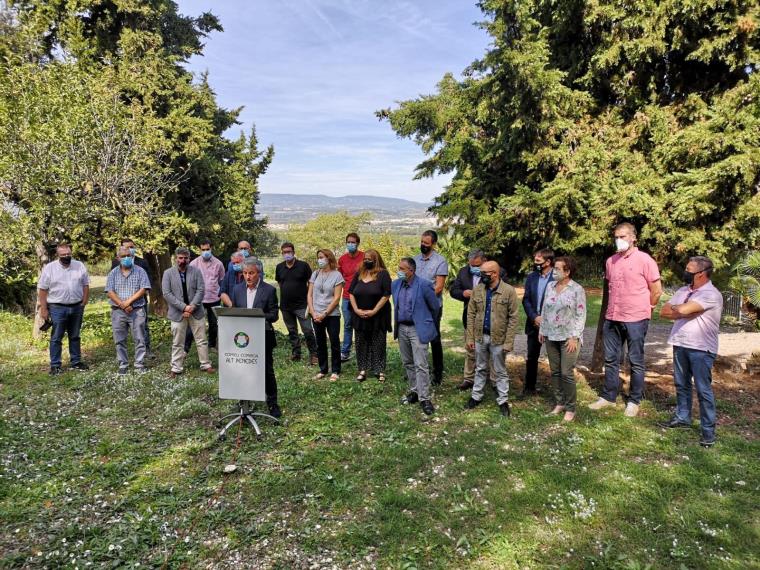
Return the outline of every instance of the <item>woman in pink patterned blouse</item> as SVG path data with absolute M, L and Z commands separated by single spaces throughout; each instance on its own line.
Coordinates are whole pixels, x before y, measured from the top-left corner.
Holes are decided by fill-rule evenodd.
M 575 365 L 578 357 L 586 318 L 586 298 L 584 288 L 571 279 L 576 269 L 576 263 L 572 257 L 557 257 L 553 271 L 553 281 L 547 284 L 541 315 L 541 322 L 539 330 L 539 341 L 545 345 L 550 366 L 555 398 L 555 406 L 550 414 L 557 415 L 564 411 L 564 421 L 571 421 L 575 418 L 576 396 L 576 386 L 574 374 Z

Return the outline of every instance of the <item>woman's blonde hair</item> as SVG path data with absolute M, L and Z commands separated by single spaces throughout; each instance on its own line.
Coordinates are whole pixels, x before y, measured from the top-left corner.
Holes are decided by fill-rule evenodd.
M 334 253 L 329 249 L 318 249 L 317 252 L 317 259 L 321 252 L 328 260 L 328 265 L 331 270 L 337 269 L 337 262 Z

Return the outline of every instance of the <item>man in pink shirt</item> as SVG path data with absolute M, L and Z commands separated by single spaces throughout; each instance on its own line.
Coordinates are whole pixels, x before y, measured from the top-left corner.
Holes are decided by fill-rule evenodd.
M 624 415 L 634 418 L 638 413 L 641 400 L 643 396 L 645 371 L 644 354 L 644 343 L 652 313 L 662 293 L 659 269 L 651 257 L 636 247 L 637 233 L 633 225 L 626 222 L 615 227 L 614 234 L 617 253 L 607 259 L 605 276 L 609 286 L 609 300 L 603 328 L 603 335 L 605 359 L 605 383 L 599 399 L 588 407 L 594 411 L 609 406 L 614 406 L 620 387 L 619 375 L 623 344 L 627 344 L 629 362 L 631 371 L 630 391 Z
M 225 275 L 225 271 L 223 263 L 213 255 L 211 240 L 205 239 L 200 242 L 201 254 L 191 262 L 190 266 L 198 268 L 202 272 L 205 288 L 203 302 L 208 322 L 208 348 L 217 348 L 217 320 L 212 308 L 220 305 L 220 287 Z M 188 326 L 184 347 L 185 352 L 189 352 L 193 338 L 190 328 Z
M 341 311 L 343 315 L 343 340 L 341 348 L 341 362 L 349 361 L 352 342 L 352 333 L 350 297 L 349 291 L 352 280 L 361 267 L 364 259 L 364 252 L 359 249 L 360 239 L 357 233 L 351 232 L 346 237 L 346 247 L 347 253 L 343 254 L 339 259 L 337 268 L 343 277 L 345 283 L 342 296 Z

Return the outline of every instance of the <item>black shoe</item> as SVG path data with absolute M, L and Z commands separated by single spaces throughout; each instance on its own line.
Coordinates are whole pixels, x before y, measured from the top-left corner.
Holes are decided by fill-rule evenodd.
M 340 358 L 341 362 L 346 362 L 350 360 L 350 353 L 341 353 Z
M 663 428 L 690 428 L 691 424 L 686 422 L 682 422 L 682 421 L 676 418 L 672 418 L 665 422 L 660 422 L 656 425 Z
M 271 416 L 278 419 L 282 416 L 282 412 L 277 402 L 273 402 L 268 404 L 268 406 L 269 412 Z
M 469 380 L 464 380 L 459 384 L 457 385 L 457 389 L 461 391 L 465 391 L 469 390 L 473 387 L 474 383 L 473 381 Z
M 50 376 L 54 376 L 59 375 L 63 373 L 63 369 L 59 366 L 55 366 L 50 368 L 49 374 Z
M 440 386 L 442 383 L 442 375 L 434 375 L 433 379 L 432 380 L 432 384 L 436 386 Z
M 705 448 L 709 448 L 713 446 L 717 440 L 713 437 L 712 439 L 708 440 L 703 437 L 699 440 L 699 445 Z
M 292 362 L 296 362 L 301 361 L 302 357 L 301 354 L 293 354 L 290 359 Z
M 421 402 L 420 403 L 421 407 L 424 414 L 429 416 L 433 414 L 435 410 L 434 407 L 430 401 L 431 400 L 425 400 Z
M 499 405 L 500 412 L 503 417 L 510 417 L 511 413 L 510 408 L 508 402 L 503 403 Z
M 123 376 L 127 375 L 129 370 L 128 371 L 128 367 L 120 367 L 117 372 L 118 375 Z
M 470 397 L 465 406 L 465 409 L 473 409 L 480 405 L 482 401 L 475 400 L 474 398 Z
M 524 389 L 520 395 L 518 397 L 519 400 L 524 400 L 528 398 L 535 397 L 539 394 L 538 393 L 536 389 Z
M 407 394 L 403 399 L 402 397 L 401 403 L 402 405 L 413 404 L 417 403 L 419 400 L 418 395 L 417 393 L 412 391 Z
M 80 361 L 80 362 L 71 365 L 71 368 L 77 370 L 81 371 L 85 371 L 89 370 L 89 366 L 85 363 Z

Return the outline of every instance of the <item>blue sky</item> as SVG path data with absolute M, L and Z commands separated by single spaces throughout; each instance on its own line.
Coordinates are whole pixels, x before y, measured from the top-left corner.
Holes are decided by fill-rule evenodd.
M 208 71 L 210 82 L 222 107 L 246 106 L 241 116 L 246 133 L 254 122 L 262 145 L 275 144 L 276 157 L 268 172 L 260 180 L 261 192 L 326 194 L 333 196 L 365 194 L 397 197 L 427 202 L 440 193 L 450 178 L 413 181 L 414 167 L 424 158 L 419 148 L 411 141 L 398 139 L 387 122 L 378 122 L 373 112 L 399 101 L 434 92 L 435 85 L 447 71 L 459 75 L 464 68 L 484 53 L 488 43 L 487 34 L 472 24 L 484 18 L 472 0 L 178 0 L 180 11 L 188 16 L 210 11 L 220 17 L 225 32 L 212 34 L 207 40 L 204 57 L 193 58 L 189 65 L 194 72 Z M 241 127 L 234 127 L 227 135 L 237 137 Z

